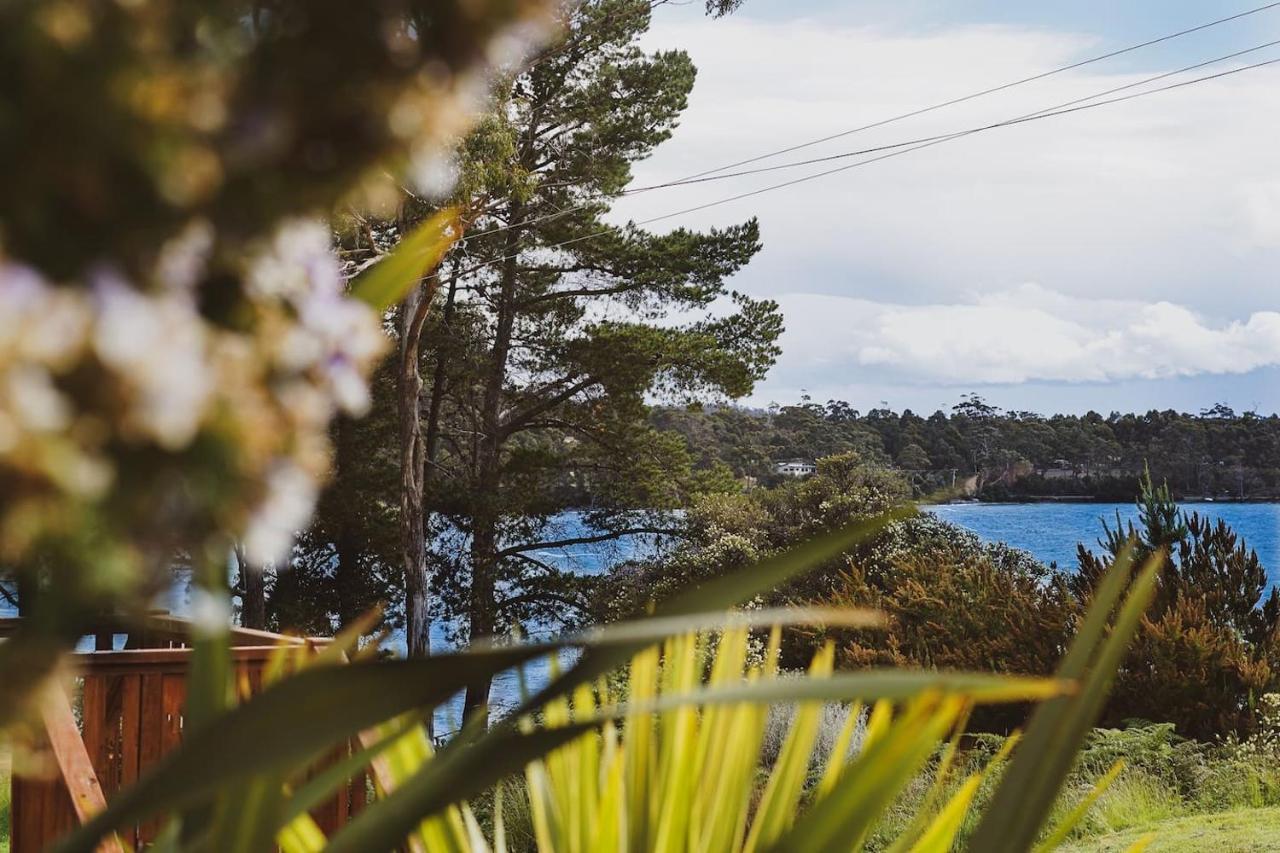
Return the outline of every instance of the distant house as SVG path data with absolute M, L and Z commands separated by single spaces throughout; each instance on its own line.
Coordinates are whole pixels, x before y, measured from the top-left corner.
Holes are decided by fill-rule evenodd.
M 1052 466 L 1043 470 L 1041 474 L 1044 478 L 1049 480 L 1064 479 L 1075 479 L 1079 477 L 1079 472 L 1076 467 L 1071 461 L 1064 459 L 1055 459 Z
M 795 477 L 804 477 L 812 475 L 817 472 L 816 464 L 807 460 L 794 459 L 785 461 L 775 462 L 774 469 L 777 474 Z

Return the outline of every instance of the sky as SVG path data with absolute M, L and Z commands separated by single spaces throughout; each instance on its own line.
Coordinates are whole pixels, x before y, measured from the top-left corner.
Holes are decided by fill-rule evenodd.
M 1217 403 L 1269 413 L 1280 410 L 1280 76 L 1279 64 L 1155 95 L 974 135 L 781 189 L 656 222 L 650 228 L 724 226 L 758 216 L 765 248 L 730 284 L 738 291 L 779 301 L 786 323 L 781 358 L 747 403 L 842 399 L 859 408 L 947 409 L 972 390 L 1003 408 L 1055 412 L 1206 408 Z M 718 21 L 701 16 L 701 3 L 657 9 L 646 48 L 688 50 L 698 68 L 698 80 L 679 129 L 636 172 L 635 186 L 673 180 L 1018 79 L 1260 5 L 1262 0 L 1229 2 L 984 0 L 747 0 L 739 12 Z M 753 168 L 961 130 L 1031 113 L 1280 38 L 1280 7 L 1199 33 L 923 115 L 752 164 Z M 618 216 L 642 221 L 855 161 L 865 157 L 637 194 L 619 204 Z M 1164 85 L 1280 56 L 1279 45 L 1147 86 Z

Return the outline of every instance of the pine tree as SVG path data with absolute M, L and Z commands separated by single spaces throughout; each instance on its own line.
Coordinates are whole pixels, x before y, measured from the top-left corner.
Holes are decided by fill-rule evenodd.
M 660 531 L 671 525 L 659 511 L 679 506 L 701 483 L 679 438 L 657 432 L 647 423 L 648 400 L 744 395 L 775 359 L 781 323 L 776 304 L 728 292 L 725 281 L 761 248 L 756 221 L 700 233 L 681 228 L 663 234 L 610 222 L 609 208 L 631 179 L 631 165 L 672 134 L 694 81 L 694 66 L 680 50 L 647 54 L 635 44 L 650 24 L 650 0 L 592 0 L 567 12 L 565 34 L 529 72 L 516 77 L 491 122 L 467 149 L 482 155 L 486 169 L 468 168 L 481 179 L 463 188 L 470 238 L 450 257 L 441 275 L 442 305 L 424 334 L 428 349 L 424 366 L 429 500 L 439 523 L 429 535 L 445 615 L 459 618 L 461 641 L 499 634 L 519 624 L 568 617 L 584 604 L 582 582 L 538 554 L 557 545 L 594 545 L 637 531 Z M 556 530 L 556 518 L 590 500 L 587 530 Z M 468 691 L 469 713 L 487 702 L 487 683 Z
M 1247 733 L 1254 724 L 1254 698 L 1275 688 L 1278 674 L 1277 631 L 1280 626 L 1280 597 L 1273 587 L 1267 596 L 1268 577 L 1256 554 L 1226 523 L 1181 511 L 1165 483 L 1156 488 L 1148 470 L 1141 482 L 1138 525 L 1104 524 L 1101 556 L 1079 546 L 1079 571 L 1071 580 L 1071 589 L 1081 601 L 1087 601 L 1099 580 L 1119 556 L 1129 550 L 1139 563 L 1157 554 L 1163 557 L 1156 599 L 1143 621 L 1126 665 L 1119 673 L 1111 704 L 1110 718 L 1138 717 L 1174 722 L 1185 736 L 1210 737 L 1229 732 Z

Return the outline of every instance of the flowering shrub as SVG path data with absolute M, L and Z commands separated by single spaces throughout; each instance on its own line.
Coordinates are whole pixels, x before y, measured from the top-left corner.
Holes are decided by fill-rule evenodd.
M 347 209 L 387 208 L 400 198 L 401 177 L 434 183 L 453 141 L 465 130 L 487 89 L 490 68 L 511 68 L 547 28 L 551 3 L 540 1 L 349 3 L 327 0 L 182 5 L 165 0 L 8 2 L 0 8 L 0 262 L 0 566 L 51 603 L 0 651 L 0 668 L 18 659 L 38 631 L 64 644 L 80 630 L 84 615 L 127 603 L 141 606 L 177 553 L 216 568 L 234 537 L 254 562 L 279 558 L 309 517 L 329 463 L 328 423 L 338 411 L 359 415 L 369 404 L 368 376 L 387 346 L 381 309 L 352 297 L 323 219 L 340 203 Z
M 241 533 L 252 560 L 275 560 L 287 550 L 292 532 L 307 521 L 326 465 L 328 421 L 338 410 L 358 415 L 368 404 L 365 376 L 387 344 L 376 312 L 344 294 L 342 277 L 324 225 L 289 221 L 256 253 L 245 258 L 247 322 L 239 329 L 208 324 L 200 314 L 195 285 L 205 275 L 210 236 L 207 228 L 194 227 L 163 248 L 148 289 L 140 288 L 107 266 L 93 270 L 84 288 L 58 287 L 30 267 L 11 262 L 0 264 L 0 303 L 6 307 L 0 330 L 0 471 L 7 487 L 0 517 L 0 555 L 20 561 L 32 546 L 50 535 L 72 533 L 63 526 L 100 515 L 102 505 L 135 504 L 141 511 L 116 546 L 164 540 L 167 530 L 203 524 Z M 225 481 L 224 490 L 192 490 L 191 483 L 204 479 Z M 143 456 L 154 464 L 130 464 Z

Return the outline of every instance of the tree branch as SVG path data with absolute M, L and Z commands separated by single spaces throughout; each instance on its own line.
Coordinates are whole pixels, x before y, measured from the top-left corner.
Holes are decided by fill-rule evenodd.
M 541 602 L 557 602 L 574 609 L 581 613 L 587 610 L 585 603 L 557 593 L 546 591 L 541 591 L 524 594 L 503 599 L 497 606 L 501 610 L 525 604 Z
M 554 300 L 569 298 L 584 298 L 613 296 L 641 290 L 641 286 L 633 284 L 604 288 L 579 288 L 553 291 L 522 301 L 519 306 L 526 308 Z M 560 271 L 553 268 L 525 268 L 543 272 Z M 566 269 L 562 272 L 570 272 L 581 271 L 581 269 Z
M 535 418 L 552 409 L 556 406 L 570 399 L 577 394 L 596 383 L 595 379 L 590 376 L 580 381 L 572 384 L 558 393 L 531 406 L 523 412 L 512 416 L 501 428 L 501 435 L 504 439 L 526 422 Z
M 529 551 L 558 548 L 581 544 L 592 544 L 617 539 L 623 536 L 645 534 L 670 535 L 679 535 L 682 531 L 677 528 L 644 527 L 625 528 L 599 534 L 548 541 L 532 543 L 509 547 L 498 552 L 499 557 L 517 556 Z
M 19 608 L 19 603 L 17 598 L 2 584 L 0 584 L 0 598 L 2 598 L 9 603 L 9 605 L 16 609 Z

